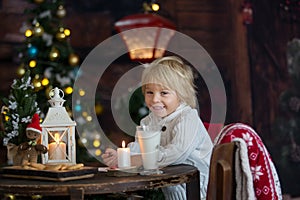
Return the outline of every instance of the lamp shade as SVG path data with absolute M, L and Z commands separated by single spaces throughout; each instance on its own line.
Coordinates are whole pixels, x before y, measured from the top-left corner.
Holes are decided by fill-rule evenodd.
M 156 14 L 150 13 L 145 13 L 143 14 L 136 14 L 127 16 L 123 18 L 115 23 L 115 28 L 121 35 L 128 49 L 130 58 L 131 60 L 140 61 L 150 61 L 156 58 L 162 57 L 165 51 L 170 40 L 173 36 L 175 32 L 175 26 L 172 22 L 165 18 Z M 126 31 L 130 29 L 132 31 Z

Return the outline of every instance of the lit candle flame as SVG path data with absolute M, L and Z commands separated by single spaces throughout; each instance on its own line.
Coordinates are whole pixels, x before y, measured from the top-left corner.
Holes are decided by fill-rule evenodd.
M 125 148 L 125 141 L 123 139 L 122 144 L 122 148 Z
M 59 133 L 55 133 L 54 138 L 55 142 L 58 143 L 59 143 L 60 139 L 60 134 Z

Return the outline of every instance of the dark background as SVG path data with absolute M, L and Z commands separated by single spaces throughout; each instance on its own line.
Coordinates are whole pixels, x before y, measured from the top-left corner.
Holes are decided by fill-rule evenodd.
M 161 9 L 160 14 L 174 22 L 178 30 L 194 39 L 206 49 L 220 70 L 226 87 L 228 106 L 226 123 L 235 122 L 242 122 L 247 123 L 254 127 L 268 145 L 272 145 L 272 141 L 275 137 L 272 131 L 276 118 L 281 115 L 278 104 L 280 93 L 290 86 L 290 81 L 287 69 L 286 50 L 287 42 L 300 35 L 300 30 L 297 12 L 286 11 L 280 6 L 285 1 L 273 0 L 275 1 L 259 0 L 250 1 L 253 7 L 253 23 L 249 25 L 243 24 L 242 9 L 244 1 L 219 0 L 160 0 Z M 66 0 L 67 15 L 64 23 L 72 30 L 71 43 L 82 59 L 96 46 L 104 40 L 116 33 L 113 26 L 115 22 L 124 16 L 141 11 L 143 1 L 139 0 Z M 17 58 L 15 49 L 25 39 L 19 30 L 26 18 L 22 10 L 29 5 L 25 0 L 1 0 L 0 5 L 0 97 L 6 96 L 9 92 L 9 88 L 16 75 L 17 66 L 15 62 Z M 109 93 L 120 76 L 129 69 L 132 63 L 126 55 L 125 55 L 116 62 L 114 66 L 102 81 L 105 88 L 100 95 L 104 110 L 101 119 L 108 130 L 114 123 L 106 112 L 105 107 L 110 107 Z M 112 130 L 111 138 L 118 142 L 118 130 Z M 5 162 L 5 152 L 1 151 L 1 162 Z M 206 109 L 201 114 L 203 119 L 208 118 Z M 200 101 L 203 105 L 207 103 L 204 98 Z M 296 193 L 296 192 L 285 189 L 285 192 Z M 268 147 L 277 148 L 272 146 Z

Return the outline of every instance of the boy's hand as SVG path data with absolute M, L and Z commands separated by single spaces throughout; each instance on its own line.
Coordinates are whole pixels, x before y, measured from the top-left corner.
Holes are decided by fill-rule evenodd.
M 117 157 L 117 151 L 113 149 L 109 148 L 107 148 L 104 154 L 101 155 L 103 156 L 101 156 L 103 160 L 104 164 L 105 164 L 110 167 L 115 168 L 113 167 L 117 167 L 118 162 Z

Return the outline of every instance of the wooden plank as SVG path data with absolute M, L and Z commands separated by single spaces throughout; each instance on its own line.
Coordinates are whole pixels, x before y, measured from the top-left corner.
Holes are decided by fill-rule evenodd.
M 83 200 L 84 198 L 84 189 L 82 188 L 70 188 L 69 190 L 70 196 L 70 200 Z
M 178 25 L 180 29 L 184 29 L 188 28 L 191 29 L 195 29 L 202 30 L 200 29 L 209 30 L 217 30 L 228 29 L 228 22 L 229 16 L 227 13 L 219 12 L 215 13 L 209 12 L 181 12 L 177 14 Z
M 98 171 L 96 167 L 84 167 L 80 169 L 76 170 L 39 170 L 25 169 L 21 166 L 12 166 L 8 167 L 4 167 L 2 168 L 4 177 L 16 178 L 25 179 L 47 180 L 52 181 L 66 181 L 84 179 L 93 177 L 97 172 Z
M 79 13 L 72 15 L 68 15 L 64 21 L 65 23 L 65 27 L 71 28 L 71 45 L 75 47 L 82 47 L 80 48 L 89 47 L 95 47 L 104 40 L 111 36 L 111 34 L 113 31 L 113 22 L 111 18 L 112 17 L 105 13 L 86 13 L 78 14 Z
M 183 33 L 189 36 L 193 39 L 195 40 L 201 45 L 212 51 L 216 51 L 222 53 L 228 53 L 228 50 L 232 42 L 228 37 L 228 36 L 230 33 L 230 31 L 229 30 L 219 31 L 213 31 L 193 30 L 184 30 Z
M 232 70 L 232 81 L 233 85 L 232 91 L 234 95 L 232 100 L 234 105 L 235 109 L 234 113 L 236 120 L 242 121 L 246 123 L 252 124 L 253 120 L 252 115 L 252 95 L 250 75 L 251 72 L 249 64 L 247 37 L 247 30 L 243 23 L 242 19 L 242 15 L 239 9 L 242 2 L 231 0 L 230 2 L 232 19 L 230 23 L 232 30 L 231 39 L 233 43 L 232 48 L 232 59 L 233 63 Z
M 1 61 L 0 64 L 0 78 L 1 82 L 0 87 L 0 91 L 1 95 L 6 96 L 9 94 L 10 87 L 13 82 L 13 79 L 17 77 L 16 71 L 18 66 L 10 61 Z
M 27 180 L 4 178 L 1 174 L 0 190 L 0 194 L 7 193 L 12 193 L 18 196 L 30 196 L 34 195 L 53 196 L 61 196 L 70 195 L 70 192 L 75 191 L 80 194 L 103 194 L 123 192 L 128 192 L 172 186 L 179 184 L 191 182 L 192 181 L 199 182 L 199 172 L 197 168 L 189 165 L 178 165 L 174 166 L 169 166 L 162 169 L 164 173 L 157 175 L 148 176 L 134 175 L 135 176 L 117 177 L 107 176 L 106 173 L 98 173 L 93 177 L 89 179 L 76 180 L 65 182 L 53 182 L 51 181 Z M 200 193 L 200 187 L 194 186 L 194 192 Z
M 2 0 L 1 2 L 2 8 L 1 6 L 1 10 L 5 11 L 7 13 L 11 13 L 20 14 L 24 13 L 24 9 L 27 8 L 34 6 L 35 5 L 28 2 L 29 1 L 19 0 Z
M 217 12 L 222 11 L 227 7 L 227 3 L 226 1 L 212 0 L 197 0 L 199 1 L 191 0 L 177 0 L 177 11 L 182 11 L 199 12 L 203 12 L 212 11 Z
M 3 174 L 3 177 L 11 178 L 24 179 L 32 179 L 50 181 L 58 181 L 60 182 L 65 181 L 78 180 L 83 179 L 90 178 L 94 176 L 94 174 L 89 174 L 81 175 L 70 177 L 54 178 L 41 176 L 21 175 L 7 174 Z
M 1 44 L 0 42 L 0 60 L 12 60 L 13 52 L 14 50 L 12 45 L 3 43 Z
M 20 29 L 22 25 L 23 22 L 26 21 L 26 17 L 24 15 L 20 14 L 16 14 L 6 13 L 0 12 L 0 18 L 6 20 L 0 20 L 0 28 L 1 26 L 0 35 L 0 42 L 11 43 L 18 43 L 22 42 L 25 38 L 25 37 L 21 32 L 20 34 Z

